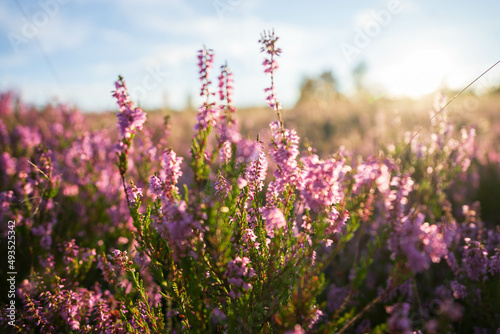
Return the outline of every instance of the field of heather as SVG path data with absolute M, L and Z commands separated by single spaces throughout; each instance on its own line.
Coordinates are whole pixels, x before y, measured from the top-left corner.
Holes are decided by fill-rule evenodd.
M 72 107 L 58 104 L 36 107 L 26 103 L 11 91 L 0 95 L 0 251 L 2 255 L 0 266 L 0 330 L 9 333 L 483 333 L 500 333 L 500 93 L 477 95 L 466 91 L 447 105 L 456 92 L 446 92 L 418 100 L 336 96 L 308 96 L 293 106 L 283 105 L 276 93 L 275 78 L 280 76 L 279 63 L 281 50 L 275 33 L 263 33 L 261 41 L 267 108 L 239 108 L 233 102 L 233 74 L 228 65 L 214 63 L 214 51 L 204 48 L 198 52 L 199 91 L 204 101 L 195 111 L 143 110 L 129 96 L 125 78 L 118 77 L 111 96 L 117 101 L 116 111 L 105 113 L 83 113 Z

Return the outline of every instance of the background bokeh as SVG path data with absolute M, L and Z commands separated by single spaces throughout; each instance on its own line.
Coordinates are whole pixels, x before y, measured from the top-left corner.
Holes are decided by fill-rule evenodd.
M 416 98 L 444 87 L 460 89 L 499 59 L 500 51 L 500 25 L 497 15 L 500 10 L 500 2 L 493 0 L 477 2 L 444 0 L 440 1 L 393 0 L 387 1 L 280 1 L 246 0 L 134 1 L 48 0 L 8 0 L 0 2 L 0 90 L 16 89 L 25 101 L 41 105 L 51 100 L 76 105 L 84 111 L 101 111 L 115 108 L 109 89 L 119 73 L 126 78 L 133 98 L 148 108 L 163 108 L 184 109 L 189 98 L 196 105 L 198 88 L 192 80 L 197 73 L 195 52 L 204 45 L 216 51 L 216 67 L 221 65 L 227 60 L 235 75 L 235 101 L 237 105 L 246 107 L 264 104 L 263 82 L 266 76 L 260 71 L 262 59 L 257 42 L 261 30 L 274 28 L 284 51 L 280 64 L 282 70 L 277 80 L 277 93 L 285 106 L 292 107 L 300 98 L 300 88 L 306 77 L 317 77 L 330 70 L 335 83 L 335 89 L 352 98 L 361 88 L 370 91 L 374 98 L 407 96 Z M 482 93 L 500 84 L 500 69 L 495 69 L 473 88 Z

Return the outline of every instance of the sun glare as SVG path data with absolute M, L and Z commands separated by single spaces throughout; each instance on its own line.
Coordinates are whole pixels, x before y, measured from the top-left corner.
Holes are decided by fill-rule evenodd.
M 416 98 L 434 92 L 442 87 L 446 87 L 447 79 L 457 71 L 459 70 L 459 66 L 454 62 L 453 52 L 441 47 L 418 46 L 395 53 L 395 57 L 391 57 L 388 61 L 377 68 L 370 77 L 371 81 L 382 87 L 389 95 L 396 96 L 405 96 Z

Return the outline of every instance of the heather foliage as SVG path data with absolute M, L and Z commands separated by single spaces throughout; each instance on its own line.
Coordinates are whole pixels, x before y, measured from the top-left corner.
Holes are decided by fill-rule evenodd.
M 278 118 L 270 124 L 270 139 L 244 138 L 239 132 L 233 102 L 233 75 L 227 63 L 221 66 L 217 89 L 213 88 L 214 51 L 206 48 L 198 53 L 203 104 L 198 110 L 190 150 L 180 154 L 168 146 L 167 129 L 148 130 L 145 113 L 130 100 L 125 82 L 120 76 L 113 93 L 119 108 L 116 134 L 89 130 L 78 112 L 58 105 L 39 111 L 25 105 L 11 94 L 3 94 L 0 103 L 0 217 L 17 221 L 19 278 L 17 293 L 18 317 L 14 327 L 9 327 L 5 307 L 0 314 L 0 327 L 16 332 L 143 333 L 329 333 L 496 332 L 500 322 L 500 230 L 481 220 L 479 202 L 471 202 L 469 193 L 477 187 L 475 170 L 479 164 L 474 127 L 461 129 L 460 136 L 442 111 L 443 97 L 437 99 L 430 138 L 409 138 L 376 156 L 356 157 L 344 148 L 327 157 L 319 157 L 312 146 L 300 151 L 301 139 L 295 130 L 285 127 L 285 116 L 274 87 L 279 58 L 278 37 L 269 32 L 261 35 L 264 71 L 271 80 L 265 91 L 267 102 Z M 2 224 L 2 239 L 7 237 Z

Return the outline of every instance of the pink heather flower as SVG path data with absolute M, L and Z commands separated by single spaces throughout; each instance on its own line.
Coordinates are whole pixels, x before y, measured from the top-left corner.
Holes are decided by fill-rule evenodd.
M 265 221 L 265 227 L 267 232 L 269 236 L 274 237 L 274 230 L 281 228 L 286 228 L 287 225 L 285 217 L 281 211 L 276 207 L 266 207 L 261 209 L 262 216 Z
M 459 275 L 460 269 L 457 262 L 455 255 L 450 251 L 445 257 L 447 263 L 450 268 L 456 277 L 457 276 Z
M 123 245 L 128 243 L 129 239 L 126 237 L 121 236 L 121 238 L 120 236 L 117 240 L 117 244 L 119 245 Z
M 210 126 L 215 126 L 220 113 L 220 109 L 215 106 L 215 104 L 209 104 L 205 103 L 198 109 L 197 118 L 196 116 L 197 122 L 194 127 L 195 132 L 203 131 L 207 130 Z M 196 136 L 196 133 L 193 135 Z
M 467 297 L 467 291 L 465 286 L 456 281 L 451 281 L 450 285 L 453 292 L 453 295 L 455 299 L 463 299 Z
M 46 272 L 51 272 L 55 269 L 55 265 L 54 256 L 51 254 L 49 254 L 45 257 L 40 256 L 38 257 L 40 265 L 43 267 Z
M 129 260 L 127 253 L 127 251 L 121 252 L 120 250 L 116 249 L 112 251 L 113 255 L 112 257 L 111 257 L 116 269 L 121 273 L 125 272 L 126 271 L 131 268 L 133 262 Z
M 500 279 L 500 249 L 497 249 L 495 254 L 491 256 L 489 264 L 489 273 L 493 276 L 498 275 Z
M 380 174 L 380 167 L 377 161 L 372 160 L 364 162 L 357 166 L 356 173 L 354 176 L 354 180 L 355 182 L 353 186 L 353 190 L 354 194 L 359 194 L 363 186 L 369 187 Z
M 116 89 L 113 93 L 113 97 L 115 97 L 117 101 L 120 111 L 117 115 L 118 121 L 118 126 L 121 138 L 129 139 L 131 135 L 136 133 L 136 130 L 142 130 L 144 124 L 146 120 L 146 114 L 139 108 L 135 108 L 133 103 L 130 99 L 126 86 L 125 82 L 121 77 L 115 84 Z
M 244 243 L 246 243 L 249 247 L 257 249 L 259 249 L 260 244 L 261 243 L 257 242 L 257 237 L 252 229 L 246 229 L 242 237 Z M 249 249 L 244 249 L 247 250 Z
M 247 139 L 243 139 L 236 143 L 236 156 L 237 162 L 242 163 L 252 161 L 259 157 L 259 153 L 261 149 L 261 145 L 256 141 Z
M 4 174 L 5 172 L 5 177 L 14 175 L 16 171 L 16 158 L 12 157 L 11 156 L 8 152 L 3 152 L 0 156 L 0 170 L 2 170 Z
M 40 241 L 40 245 L 44 248 L 48 250 L 51 248 L 52 242 L 52 236 L 53 228 L 56 224 L 56 222 L 54 218 L 53 220 L 32 228 L 32 231 L 33 235 L 41 237 Z
M 320 159 L 316 154 L 301 158 L 303 169 L 301 177 L 301 182 L 299 186 L 301 197 L 304 201 L 306 208 L 313 210 L 320 210 L 328 207 L 341 201 L 344 196 L 344 192 L 342 182 L 346 174 L 351 168 L 345 165 L 345 160 L 336 160 L 332 158 L 325 161 Z
M 420 250 L 418 242 L 420 236 L 419 233 L 419 229 L 409 218 L 405 219 L 403 224 L 402 233 L 400 237 L 400 251 L 408 260 L 407 265 L 412 271 L 416 273 L 425 270 L 429 268 L 429 262 L 427 257 L 425 253 Z
M 13 137 L 16 138 L 24 149 L 28 149 L 33 148 L 37 146 L 41 143 L 41 136 L 39 131 L 37 128 L 33 128 L 26 126 L 21 125 L 17 125 L 13 131 Z
M 161 165 L 165 174 L 164 177 L 166 183 L 168 184 L 175 185 L 183 174 L 180 166 L 183 161 L 183 157 L 177 157 L 176 153 L 172 150 L 168 149 L 163 152 L 161 161 Z
M 134 258 L 134 262 L 141 267 L 141 270 L 148 266 L 150 264 L 151 260 L 149 256 L 144 252 L 137 252 Z
M 294 327 L 294 330 L 290 330 L 285 332 L 285 334 L 306 334 L 306 331 L 302 328 L 300 324 L 296 324 Z
M 2 219 L 8 214 L 10 207 L 12 201 L 14 197 L 14 192 L 11 190 L 6 191 L 0 192 L 0 218 Z
M 232 105 L 233 85 L 233 75 L 231 71 L 227 65 L 223 65 L 222 67 L 221 65 L 221 73 L 219 77 L 218 76 L 219 82 L 219 99 L 222 101 L 226 100 L 228 106 Z
M 397 188 L 393 190 L 391 190 L 387 193 L 385 197 L 385 204 L 387 212 L 386 216 L 389 220 L 392 216 L 398 218 L 403 216 L 405 212 L 406 207 L 408 203 L 408 196 L 412 190 L 414 182 L 408 174 L 404 176 L 396 176 L 392 178 L 390 185 Z
M 275 58 L 279 56 L 281 52 L 281 49 L 276 47 L 276 43 L 279 38 L 275 36 L 274 32 L 265 32 L 261 35 L 261 39 L 259 41 L 262 45 L 261 51 L 267 54 L 269 58 L 265 58 L 263 62 L 264 68 L 265 68 L 264 72 L 270 74 L 271 78 L 271 87 L 265 89 L 266 95 L 266 99 L 270 107 L 275 110 L 279 110 L 280 108 L 279 104 L 278 104 L 274 88 L 274 71 L 279 67 Z
M 232 151 L 231 142 L 229 141 L 224 141 L 220 150 L 219 154 L 221 163 L 228 163 L 230 160 L 232 155 Z
M 67 197 L 73 196 L 77 196 L 79 192 L 79 188 L 78 185 L 72 184 L 67 184 L 62 186 L 63 189 L 62 190 L 64 196 L 69 196 Z
M 241 296 L 239 289 L 234 289 L 234 287 L 240 287 L 246 290 L 250 290 L 253 286 L 247 282 L 249 279 L 255 276 L 255 272 L 250 264 L 251 262 L 249 258 L 245 257 L 241 258 L 239 256 L 234 259 L 228 262 L 226 272 L 224 273 L 228 276 L 228 281 L 233 287 L 230 294 L 231 298 L 236 298 Z
M 363 162 L 357 166 L 356 173 L 354 176 L 354 181 L 353 190 L 354 194 L 359 194 L 364 187 L 370 187 L 374 181 L 378 189 L 382 194 L 386 197 L 390 189 L 391 178 L 390 173 L 392 167 L 389 161 L 380 162 L 375 160 L 376 159 L 372 158 L 367 161 Z
M 471 127 L 467 132 L 466 128 L 461 130 L 462 139 L 462 143 L 458 148 L 458 155 L 456 161 L 460 164 L 462 172 L 466 172 L 470 165 L 473 157 L 476 150 L 475 146 L 475 142 L 476 132 L 474 127 Z
M 330 312 L 332 312 L 340 308 L 340 307 L 349 293 L 349 288 L 347 287 L 338 287 L 334 284 L 332 284 L 329 289 L 327 295 L 327 307 Z
M 220 142 L 227 142 L 236 144 L 242 140 L 242 137 L 238 129 L 237 121 L 232 119 L 228 119 L 228 116 L 221 114 L 220 117 L 220 121 L 218 124 L 218 131 L 220 135 Z
M 157 196 L 161 196 L 163 193 L 164 184 L 163 182 L 158 176 L 154 175 L 150 177 L 149 185 L 150 189 L 150 190 L 153 194 Z
M 215 187 L 216 193 L 215 191 L 216 196 L 220 198 L 221 199 L 225 199 L 230 191 L 231 190 L 229 185 L 227 181 L 221 173 L 219 172 L 217 179 L 215 182 Z
M 135 205 L 138 201 L 139 199 L 143 197 L 143 193 L 142 189 L 137 187 L 133 184 L 132 185 L 128 185 L 126 188 L 126 193 L 128 198 L 131 205 Z
M 14 92 L 10 91 L 8 91 L 4 93 L 0 93 L 0 115 L 5 116 L 13 113 L 14 111 L 14 101 L 15 95 L 14 97 Z
M 270 152 L 273 159 L 277 164 L 277 168 L 274 173 L 275 179 L 270 186 L 273 191 L 282 192 L 287 185 L 296 186 L 299 180 L 299 173 L 298 164 L 296 159 L 299 153 L 298 146 L 299 138 L 294 130 L 282 129 L 279 122 L 275 121 L 270 124 L 272 135 L 272 140 Z
M 414 217 L 409 215 L 402 218 L 402 220 L 395 225 L 388 242 L 388 248 L 393 251 L 392 257 L 394 258 L 397 255 L 404 255 L 408 260 L 407 265 L 412 271 L 416 273 L 429 268 L 430 262 L 439 262 L 441 258 L 448 254 L 447 246 L 442 234 L 435 225 L 431 225 L 424 223 L 425 215 L 420 213 Z
M 340 234 L 342 230 L 345 226 L 347 221 L 350 217 L 349 213 L 347 210 L 343 212 L 342 216 L 335 207 L 333 207 L 329 210 L 328 215 L 328 219 L 330 222 L 330 226 L 326 228 L 326 233 L 329 234 Z
M 226 315 L 218 308 L 220 307 L 216 307 L 212 310 L 211 321 L 215 323 L 216 323 L 224 321 L 226 319 Z
M 190 238 L 194 235 L 193 226 L 193 217 L 187 210 L 187 205 L 185 201 L 178 202 L 169 202 L 163 203 L 163 216 L 161 220 L 154 223 L 155 227 L 162 237 L 166 239 L 173 252 L 174 259 L 177 260 L 186 254 L 187 247 L 190 245 Z
M 161 160 L 161 164 L 162 168 L 161 172 L 160 177 L 156 175 L 151 176 L 149 183 L 150 191 L 155 195 L 164 199 L 172 199 L 173 194 L 178 194 L 178 189 L 176 185 L 179 179 L 182 175 L 181 164 L 183 161 L 183 157 L 177 157 L 176 153 L 172 149 L 168 149 L 163 152 Z
M 318 322 L 323 315 L 323 313 L 321 310 L 317 309 L 316 309 L 313 316 L 312 317 L 309 322 L 308 328 L 311 329 L 312 329 L 314 325 Z M 314 308 L 318 307 L 315 304 Z
M 386 306 L 386 311 L 391 315 L 388 320 L 388 326 L 390 331 L 393 332 L 408 334 L 411 334 L 411 322 L 408 317 L 410 309 L 410 304 L 406 303 L 398 303 L 391 306 Z
M 430 225 L 429 223 L 425 223 L 420 226 L 420 229 L 423 233 L 420 239 L 424 247 L 425 252 L 430 258 L 433 263 L 439 263 L 441 259 L 447 255 L 448 251 L 447 245 L 443 235 L 437 225 Z
M 462 266 L 469 279 L 476 281 L 480 280 L 486 275 L 488 267 L 488 253 L 485 251 L 483 246 L 478 241 L 472 240 L 469 238 L 465 238 L 466 245 L 464 247 L 464 251 L 462 259 Z
M 495 253 L 496 249 L 500 249 L 499 247 L 500 243 L 500 230 L 489 230 L 487 233 L 487 239 L 485 247 L 488 252 L 490 252 Z
M 59 246 L 58 248 L 59 252 L 63 253 L 63 263 L 67 265 L 74 261 L 77 257 L 79 253 L 79 246 L 75 244 L 75 239 L 72 239 L 72 240 L 65 242 L 61 245 L 57 245 Z
M 109 254 L 105 257 L 99 256 L 97 262 L 97 268 L 101 269 L 105 280 L 110 283 L 115 283 L 122 274 L 129 269 L 133 270 L 132 266 L 133 262 L 128 260 L 128 256 L 126 251 L 122 252 L 116 249 L 111 251 L 114 254 Z
M 248 181 L 245 179 L 240 177 L 240 178 L 237 179 L 237 185 L 240 190 L 247 186 L 248 185 Z
M 209 79 L 209 73 L 213 66 L 214 58 L 214 54 L 212 49 L 208 49 L 204 48 L 204 49 L 198 51 L 199 55 L 198 56 L 198 63 L 200 78 L 201 83 L 202 81 L 202 86 L 200 96 L 209 95 L 208 86 L 212 83 Z
M 272 87 L 263 89 L 266 94 L 266 100 L 268 104 L 271 108 L 275 110 L 279 108 L 278 104 L 275 90 L 274 86 Z
M 278 67 L 279 67 L 277 62 L 274 58 L 272 61 L 268 59 L 265 59 L 263 62 L 263 64 L 265 68 L 265 73 L 269 73 L 274 72 L 274 70 L 278 69 Z
M 264 45 L 261 48 L 261 52 L 264 52 L 270 55 L 274 55 L 279 56 L 282 51 L 280 48 L 275 48 L 275 43 L 278 41 L 279 37 L 275 36 L 275 35 L 274 31 L 270 31 L 266 32 L 264 31 L 259 42 L 260 43 Z
M 260 144 L 260 151 L 257 159 L 251 161 L 247 166 L 245 170 L 245 178 L 249 183 L 249 200 L 253 200 L 256 193 L 262 191 L 266 175 L 268 163 L 264 153 L 262 144 Z
M 0 119 L 0 145 L 2 145 L 5 147 L 12 145 L 11 144 L 9 134 L 6 126 L 2 119 Z

